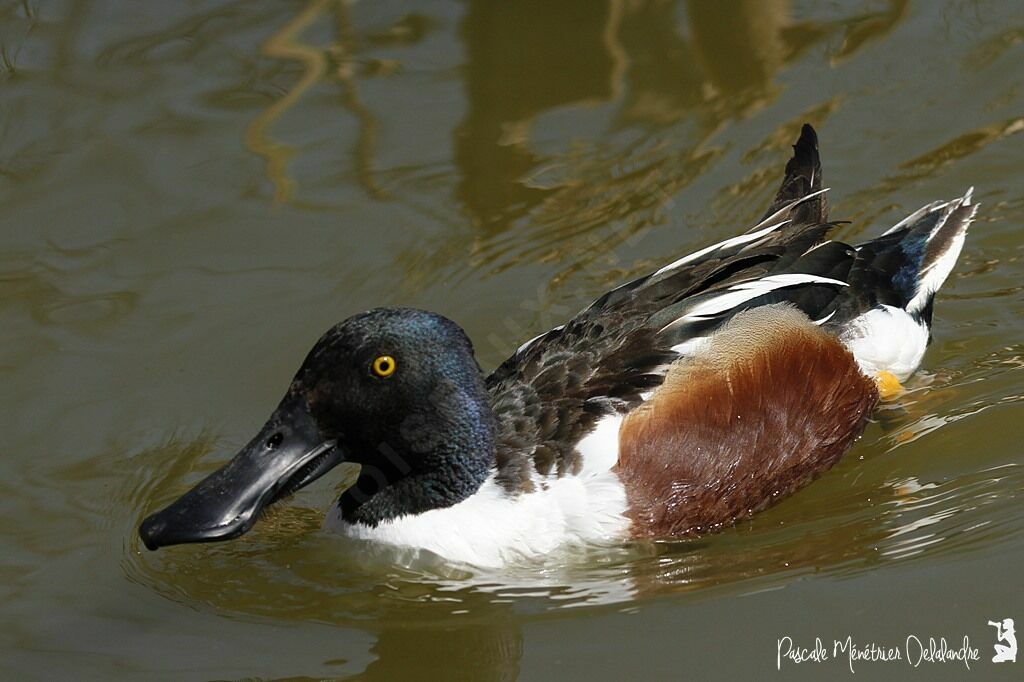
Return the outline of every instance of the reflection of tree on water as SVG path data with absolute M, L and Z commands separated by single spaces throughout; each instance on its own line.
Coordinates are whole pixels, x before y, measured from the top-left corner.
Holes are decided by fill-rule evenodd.
M 549 191 L 527 186 L 520 181 L 541 159 L 529 149 L 530 122 L 538 113 L 567 105 L 608 100 L 613 90 L 610 74 L 617 69 L 607 45 L 607 24 L 614 16 L 608 3 L 583 0 L 553 3 L 540 0 L 523 0 L 516 2 L 470 2 L 461 24 L 461 36 L 466 46 L 465 88 L 468 108 L 466 117 L 455 136 L 455 160 L 462 174 L 457 194 L 469 214 L 486 231 L 499 230 L 540 202 Z
M 342 106 L 358 121 L 357 137 L 351 155 L 357 181 L 373 198 L 383 198 L 384 194 L 377 179 L 373 161 L 376 153 L 379 124 L 377 118 L 363 102 L 357 87 L 356 58 L 360 38 L 352 26 L 349 1 L 344 0 L 312 0 L 291 20 L 265 41 L 261 52 L 275 59 L 298 61 L 304 67 L 300 80 L 252 122 L 246 132 L 247 147 L 267 160 L 267 174 L 274 186 L 274 199 L 279 202 L 289 202 L 295 199 L 295 183 L 289 171 L 289 165 L 298 150 L 275 139 L 271 133 L 273 125 L 293 107 L 313 87 L 325 81 L 334 81 L 340 85 Z M 389 43 L 415 42 L 422 38 L 423 27 L 415 16 L 403 24 L 392 28 L 388 33 L 368 37 L 373 41 Z M 319 21 L 327 19 L 333 25 L 335 40 L 326 46 L 320 47 L 303 42 L 303 34 Z M 391 67 L 377 63 L 376 69 L 368 68 L 366 73 L 385 72 Z
M 544 158 L 531 149 L 531 124 L 541 114 L 562 107 L 618 102 L 620 123 L 665 125 L 696 111 L 702 122 L 691 151 L 726 119 L 738 117 L 755 102 L 764 100 L 770 78 L 782 63 L 778 29 L 786 20 L 786 2 L 695 3 L 690 7 L 689 36 L 680 31 L 679 4 L 659 1 L 636 3 L 582 1 L 553 5 L 530 0 L 506 3 L 471 2 L 460 28 L 467 51 L 466 81 L 467 115 L 457 134 L 455 158 L 463 176 L 457 194 L 473 221 L 489 234 L 502 231 L 554 193 L 581 195 L 581 186 L 595 181 L 584 158 L 580 168 L 571 153 L 558 156 L 569 169 L 560 184 L 542 189 L 523 181 Z M 563 197 L 550 201 L 561 209 L 572 202 Z M 599 194 L 582 189 L 582 196 L 590 200 Z M 669 178 L 661 179 L 667 187 L 673 184 Z M 616 214 L 610 209 L 604 219 Z
M 666 220 L 665 204 L 715 163 L 723 151 L 709 143 L 723 127 L 764 107 L 782 90 L 772 82 L 776 74 L 825 37 L 840 32 L 845 36 L 837 58 L 847 59 L 864 45 L 891 30 L 903 17 L 905 0 L 893 0 L 888 9 L 829 22 L 793 21 L 789 0 L 730 0 L 711 3 L 662 0 L 572 0 L 562 3 L 521 0 L 499 3 L 470 0 L 457 27 L 466 50 L 464 70 L 466 114 L 454 134 L 453 155 L 459 177 L 454 193 L 475 233 L 470 245 L 473 268 L 502 269 L 527 259 L 567 264 L 558 281 L 612 252 L 632 234 Z M 274 139 L 272 126 L 320 82 L 338 82 L 342 104 L 358 123 L 350 161 L 357 180 L 372 198 L 386 197 L 385 179 L 394 169 L 378 168 L 375 158 L 380 118 L 359 95 L 359 81 L 401 68 L 403 46 L 417 44 L 431 28 L 452 23 L 408 14 L 383 33 L 357 29 L 350 16 L 353 7 L 344 0 L 312 0 L 265 42 L 264 53 L 277 60 L 301 62 L 304 71 L 298 82 L 253 121 L 247 133 L 248 147 L 265 158 L 278 201 L 297 202 L 296 187 L 289 167 L 301 150 Z M 398 259 L 418 262 L 418 283 L 441 277 L 467 258 L 465 231 L 448 230 L 412 247 L 416 257 L 400 252 Z M 560 141 L 556 151 L 536 140 L 535 121 L 550 112 L 581 107 L 608 107 L 608 123 L 595 133 L 573 130 L 571 145 Z M 744 197 L 764 189 L 775 180 L 759 172 L 743 183 Z M 334 38 L 320 47 L 309 43 L 318 27 L 329 26 Z M 819 123 L 835 106 L 819 106 L 804 114 Z M 375 48 L 386 48 L 386 59 L 373 59 Z
M 432 619 L 434 623 L 425 622 L 419 625 L 387 628 L 380 631 L 370 652 L 377 657 L 363 672 L 350 679 L 369 682 L 408 679 L 413 668 L 417 671 L 416 677 L 431 679 L 472 680 L 508 682 L 518 679 L 523 647 L 521 627 L 505 613 L 482 623 L 479 619 L 462 626 L 454 625 L 459 616 L 451 616 L 451 605 Z
M 664 220 L 663 206 L 718 159 L 720 152 L 708 143 L 728 122 L 747 117 L 771 101 L 779 91 L 773 76 L 815 43 L 844 26 L 793 22 L 788 0 L 678 3 L 666 0 L 559 3 L 556 9 L 533 0 L 503 3 L 471 2 L 460 26 L 466 50 L 467 113 L 455 137 L 455 157 L 461 176 L 456 195 L 480 235 L 474 244 L 475 265 L 501 269 L 523 259 L 567 262 L 565 275 L 616 248 L 629 235 Z M 532 129 L 538 117 L 561 108 L 612 104 L 612 130 L 599 130 L 600 139 L 588 139 L 586 133 L 573 134 L 573 145 L 562 151 L 541 153 Z M 452 243 L 435 247 L 434 270 L 442 270 L 448 261 L 464 257 L 464 250 Z M 663 129 L 689 120 L 686 131 Z M 871 30 L 881 30 L 876 17 Z

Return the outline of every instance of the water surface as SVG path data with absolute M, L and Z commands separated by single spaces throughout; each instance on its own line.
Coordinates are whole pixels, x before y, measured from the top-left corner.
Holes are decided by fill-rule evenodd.
M 774 673 L 777 638 L 902 642 L 908 634 L 973 640 L 984 658 L 978 667 L 861 664 L 857 679 L 912 674 L 945 680 L 1013 674 L 990 664 L 993 619 L 1024 619 L 1022 486 L 1024 283 L 1024 14 L 1016 2 L 484 2 L 254 2 L 137 3 L 0 1 L 0 411 L 6 415 L 0 474 L 0 676 L 12 679 L 456 679 L 760 678 Z M 770 200 L 792 143 L 805 120 L 818 128 L 831 200 L 844 239 L 868 238 L 928 201 L 957 196 L 973 184 L 982 209 L 957 268 L 936 302 L 934 342 L 906 395 L 881 407 L 862 440 L 834 470 L 795 497 L 725 533 L 699 541 L 610 548 L 495 573 L 433 563 L 402 566 L 320 531 L 321 518 L 347 480 L 340 470 L 278 508 L 240 542 L 145 552 L 133 531 L 140 519 L 219 464 L 263 423 L 313 341 L 331 324 L 368 307 L 405 304 L 439 311 L 465 326 L 486 369 L 494 367 L 522 341 L 558 323 L 615 284 L 752 226 Z M 785 672 L 812 679 L 844 670 L 803 665 Z

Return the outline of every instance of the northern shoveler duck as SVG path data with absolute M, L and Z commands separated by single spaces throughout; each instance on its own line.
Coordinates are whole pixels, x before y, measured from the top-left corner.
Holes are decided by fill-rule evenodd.
M 450 560 L 491 567 L 547 553 L 567 543 L 695 536 L 720 530 L 796 491 L 831 467 L 856 441 L 881 393 L 892 392 L 918 367 L 929 341 L 934 295 L 953 268 L 976 210 L 969 190 L 962 198 L 925 205 L 874 240 L 855 246 L 826 238 L 831 229 L 814 130 L 805 124 L 774 202 L 761 222 L 741 235 L 703 249 L 607 293 L 569 321 L 525 343 L 486 378 L 478 366 L 470 340 L 457 324 L 437 314 L 413 309 L 375 309 L 345 320 L 320 337 L 265 426 L 235 457 L 165 509 L 146 518 L 139 531 L 147 548 L 234 538 L 250 530 L 262 509 L 317 479 L 341 461 L 361 464 L 357 482 L 343 493 L 328 522 L 350 537 L 430 551 Z

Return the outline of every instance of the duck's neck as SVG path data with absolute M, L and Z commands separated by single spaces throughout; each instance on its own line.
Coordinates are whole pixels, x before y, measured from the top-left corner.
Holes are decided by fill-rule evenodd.
M 379 445 L 372 463 L 364 463 L 355 484 L 343 493 L 339 501 L 342 519 L 347 522 L 375 526 L 391 519 L 455 505 L 476 493 L 495 467 L 495 422 L 487 391 L 480 380 L 475 386 L 435 393 L 429 410 L 420 412 L 403 420 L 391 442 Z

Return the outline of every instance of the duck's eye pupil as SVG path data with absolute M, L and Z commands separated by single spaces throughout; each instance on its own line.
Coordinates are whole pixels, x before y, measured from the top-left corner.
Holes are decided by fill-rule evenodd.
M 278 448 L 281 444 L 283 440 L 283 436 L 279 431 L 268 438 L 266 442 L 266 448 L 270 450 L 274 450 Z
M 384 355 L 376 358 L 372 364 L 372 370 L 378 377 L 388 377 L 394 373 L 397 365 L 393 357 Z

